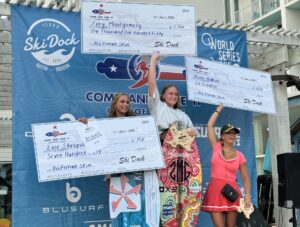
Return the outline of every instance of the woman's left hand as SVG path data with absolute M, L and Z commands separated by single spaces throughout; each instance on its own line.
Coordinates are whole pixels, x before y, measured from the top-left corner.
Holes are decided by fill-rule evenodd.
M 196 129 L 192 128 L 188 130 L 188 135 L 193 137 L 194 135 L 196 137 L 198 133 Z
M 245 207 L 248 208 L 251 206 L 252 202 L 251 201 L 251 197 L 247 195 L 246 195 L 244 199 L 245 203 Z
M 86 124 L 88 124 L 88 118 L 84 117 L 82 117 L 77 120 L 80 122 Z

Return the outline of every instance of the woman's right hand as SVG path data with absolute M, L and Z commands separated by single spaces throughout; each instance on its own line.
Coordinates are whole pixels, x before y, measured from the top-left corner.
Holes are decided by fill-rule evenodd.
M 224 107 L 223 103 L 221 103 L 217 106 L 216 111 L 220 113 L 221 113 L 224 108 Z
M 86 124 L 88 124 L 88 118 L 84 117 L 82 117 L 77 120 L 80 122 Z
M 214 128 L 214 126 L 216 122 L 224 107 L 223 103 L 219 103 L 219 104 L 216 109 L 211 115 L 208 121 L 207 126 L 207 134 L 210 145 L 213 150 L 216 143 L 217 143 L 216 134 Z
M 150 97 L 154 97 L 154 95 L 156 87 L 156 66 L 157 62 L 160 58 L 160 53 L 161 52 L 157 51 L 153 53 L 151 57 L 149 70 L 148 77 L 148 81 L 149 95 Z
M 153 53 L 151 57 L 151 65 L 152 63 L 156 64 L 158 60 L 159 60 L 161 56 L 159 51 L 157 51 Z

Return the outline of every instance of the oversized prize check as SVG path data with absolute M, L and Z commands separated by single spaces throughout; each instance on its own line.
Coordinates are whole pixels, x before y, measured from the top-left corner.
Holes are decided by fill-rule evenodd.
M 189 57 L 185 57 L 187 80 L 188 99 L 190 100 L 212 104 L 218 104 L 222 102 L 225 106 L 240 109 L 264 113 L 275 114 L 276 111 L 272 86 L 271 76 L 269 73 L 225 64 L 223 64 L 199 58 Z
M 103 2 L 83 0 L 81 7 L 81 38 L 82 42 L 81 49 L 82 53 L 99 54 L 152 54 L 155 50 L 159 50 L 163 55 L 191 55 L 195 56 L 197 48 L 196 35 L 195 6 L 170 5 L 158 4 Z
M 153 116 L 145 116 L 141 117 L 114 118 L 89 120 L 88 125 L 78 122 L 60 122 L 32 124 L 33 135 L 38 178 L 39 182 L 81 177 L 114 173 L 128 172 L 155 169 L 163 168 L 165 166 L 156 124 Z M 86 141 L 99 137 L 100 134 L 108 143 L 98 144 L 99 148 L 92 151 L 88 151 L 85 146 Z M 95 123 L 99 126 L 103 135 L 98 130 L 86 137 L 80 135 L 76 127 L 83 126 L 90 130 Z

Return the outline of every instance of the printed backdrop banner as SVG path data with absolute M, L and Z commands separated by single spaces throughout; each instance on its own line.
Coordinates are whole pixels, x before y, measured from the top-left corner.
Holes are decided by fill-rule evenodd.
M 74 120 L 82 116 L 101 118 L 107 117 L 107 112 L 113 94 L 120 91 L 129 93 L 133 110 L 139 115 L 148 115 L 147 100 L 147 86 L 145 78 L 148 72 L 147 65 L 142 56 L 89 55 L 80 53 L 80 13 L 68 13 L 61 11 L 15 5 L 12 7 L 13 99 L 13 175 L 13 226 L 36 227 L 70 226 L 75 227 L 109 226 L 111 222 L 109 217 L 108 194 L 108 188 L 103 176 L 86 177 L 48 182 L 38 182 L 31 127 L 33 123 L 55 122 L 61 120 Z M 205 192 L 210 176 L 210 162 L 211 152 L 207 139 L 206 124 L 211 113 L 215 110 L 217 106 L 187 101 L 184 61 L 184 57 L 164 57 L 159 66 L 159 90 L 165 83 L 173 83 L 178 86 L 181 97 L 182 108 L 190 116 L 200 135 L 197 139 L 202 163 L 203 181 L 203 192 Z M 236 64 L 247 68 L 247 59 L 246 36 L 244 32 L 198 27 L 197 31 L 198 47 L 198 57 L 230 64 Z M 252 185 L 252 198 L 256 198 L 256 173 L 251 112 L 227 108 L 220 117 L 216 125 L 218 131 L 224 123 L 230 121 L 242 130 L 235 146 L 246 155 Z M 212 226 L 209 215 L 201 212 L 197 226 Z

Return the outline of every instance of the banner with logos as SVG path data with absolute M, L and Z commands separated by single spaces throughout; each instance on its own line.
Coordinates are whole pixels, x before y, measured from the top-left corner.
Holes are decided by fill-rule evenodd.
M 84 116 L 100 118 L 106 117 L 113 94 L 121 91 L 129 94 L 133 111 L 140 116 L 149 114 L 147 103 L 147 86 L 145 76 L 149 70 L 142 56 L 136 55 L 89 55 L 80 53 L 81 42 L 80 35 L 80 14 L 55 10 L 14 5 L 12 9 L 13 99 L 13 206 L 13 226 L 48 227 L 58 226 L 89 227 L 102 227 L 111 225 L 109 214 L 109 196 L 108 187 L 103 176 L 84 177 L 46 182 L 38 182 L 38 178 L 31 127 L 34 123 L 56 122 L 60 120 L 74 120 Z M 160 90 L 165 84 L 174 83 L 179 88 L 182 109 L 190 116 L 199 133 L 197 140 L 202 164 L 203 182 L 204 193 L 210 177 L 210 162 L 211 152 L 207 139 L 206 123 L 210 115 L 217 106 L 188 101 L 186 87 L 184 63 L 184 58 L 172 56 L 162 59 L 159 66 L 158 86 Z M 247 67 L 247 57 L 246 36 L 244 32 L 228 30 L 197 27 L 198 57 L 229 64 L 234 64 Z M 222 113 L 216 125 L 217 133 L 226 122 L 231 122 L 241 129 L 236 144 L 236 148 L 242 151 L 246 156 L 252 184 L 252 193 L 253 203 L 257 202 L 254 141 L 251 112 L 227 108 Z M 212 226 L 209 214 L 201 212 L 197 226 Z M 240 176 L 238 183 L 242 186 Z

